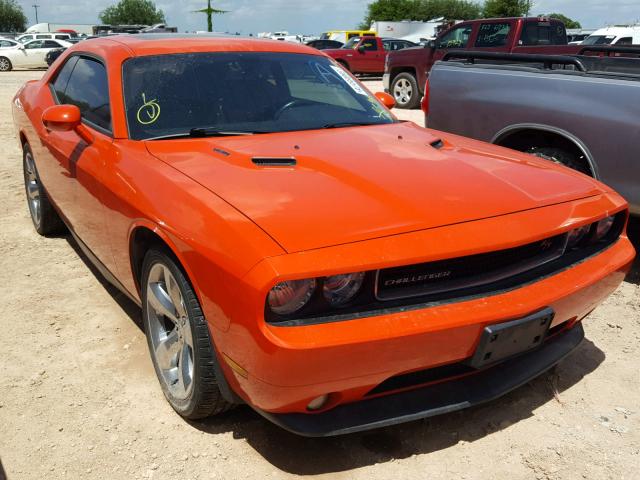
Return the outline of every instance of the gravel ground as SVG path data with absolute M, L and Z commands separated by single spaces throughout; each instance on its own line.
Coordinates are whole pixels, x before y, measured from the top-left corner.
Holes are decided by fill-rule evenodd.
M 466 411 L 371 432 L 330 439 L 303 439 L 279 430 L 246 407 L 203 422 L 186 422 L 175 414 L 164 399 L 151 366 L 137 308 L 111 287 L 91 268 L 70 237 L 44 239 L 36 235 L 29 219 L 23 193 L 20 152 L 15 142 L 9 100 L 24 81 L 38 78 L 43 72 L 25 71 L 0 74 L 0 223 L 0 345 L 2 374 L 0 378 L 0 479 L 84 478 L 89 479 L 179 478 L 184 479 L 277 479 L 304 476 L 337 479 L 410 479 L 441 478 L 470 479 L 636 479 L 640 468 L 640 271 L 638 264 L 618 291 L 585 321 L 587 341 L 557 368 L 496 402 Z M 422 123 L 420 112 L 397 111 L 398 116 Z M 380 81 L 369 81 L 371 90 L 381 89 Z

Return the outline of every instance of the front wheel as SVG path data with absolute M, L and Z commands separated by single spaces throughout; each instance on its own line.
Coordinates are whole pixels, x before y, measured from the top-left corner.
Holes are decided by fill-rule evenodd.
M 142 290 L 143 318 L 148 345 L 155 370 L 165 396 L 176 412 L 188 419 L 197 419 L 220 413 L 229 409 L 232 405 L 224 399 L 218 387 L 215 370 L 217 360 L 207 324 L 195 293 L 182 271 L 171 257 L 162 250 L 151 249 L 145 256 L 142 271 Z
M 403 109 L 414 109 L 418 107 L 420 102 L 420 94 L 417 82 L 414 76 L 409 73 L 400 73 L 393 80 L 390 90 L 396 102 L 396 107 Z
M 55 210 L 49 199 L 40 179 L 32 152 L 28 144 L 26 142 L 23 147 L 23 168 L 25 189 L 29 211 L 34 226 L 36 230 L 40 235 L 47 236 L 62 233 L 65 229 L 64 224 Z
M 0 72 L 12 71 L 12 66 L 11 62 L 8 58 L 4 57 L 0 57 Z

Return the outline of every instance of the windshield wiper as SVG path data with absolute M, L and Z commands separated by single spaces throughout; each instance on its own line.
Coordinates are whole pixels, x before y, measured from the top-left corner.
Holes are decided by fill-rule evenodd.
M 379 123 L 365 122 L 336 122 L 338 123 L 333 123 L 327 124 L 322 127 L 323 129 L 342 128 L 354 126 L 361 126 L 380 125 Z
M 203 128 L 193 128 L 188 132 L 182 132 L 180 133 L 163 135 L 146 139 L 150 141 L 158 140 L 186 138 L 222 137 L 225 136 L 248 136 L 256 134 L 269 133 L 265 131 L 227 131 Z

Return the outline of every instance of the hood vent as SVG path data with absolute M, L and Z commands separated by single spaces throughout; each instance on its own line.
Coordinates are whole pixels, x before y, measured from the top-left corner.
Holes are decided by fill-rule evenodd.
M 280 167 L 291 166 L 295 166 L 297 162 L 294 157 L 285 157 L 281 158 L 275 157 L 253 157 L 252 161 L 255 165 L 262 166 Z

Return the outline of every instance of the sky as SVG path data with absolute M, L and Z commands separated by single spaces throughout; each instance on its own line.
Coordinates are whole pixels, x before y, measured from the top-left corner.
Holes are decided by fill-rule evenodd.
M 367 4 L 372 0 L 213 0 L 214 8 L 229 10 L 227 14 L 214 16 L 214 30 L 243 34 L 286 30 L 293 34 L 317 34 L 327 30 L 355 28 L 365 16 Z M 584 28 L 595 28 L 607 25 L 640 22 L 640 0 L 534 0 L 533 14 L 544 13 L 562 13 L 581 22 Z M 118 0 L 18 0 L 29 20 L 29 25 L 35 24 L 34 3 L 39 4 L 38 17 L 40 22 L 59 23 L 99 23 L 98 13 Z M 156 0 L 156 5 L 163 10 L 169 26 L 177 26 L 180 31 L 206 30 L 206 14 L 191 12 L 206 7 L 206 0 Z

